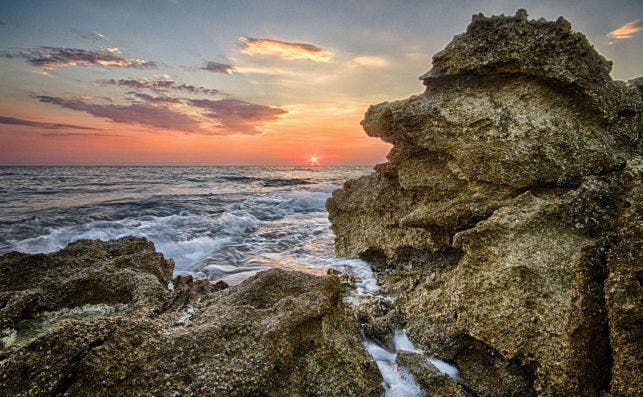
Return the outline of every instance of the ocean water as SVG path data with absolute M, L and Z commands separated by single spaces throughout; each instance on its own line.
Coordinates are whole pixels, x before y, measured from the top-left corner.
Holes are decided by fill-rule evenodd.
M 323 274 L 334 260 L 333 239 L 324 205 L 330 194 L 347 180 L 369 173 L 369 167 L 51 167 L 1 167 L 0 176 L 0 254 L 13 250 L 31 253 L 53 252 L 78 239 L 111 239 L 129 235 L 143 236 L 152 241 L 160 252 L 176 261 L 175 274 L 189 274 L 214 281 L 222 279 L 233 285 L 260 270 L 277 267 Z
M 232 286 L 260 271 L 276 267 L 322 275 L 332 268 L 353 275 L 356 289 L 347 297 L 347 303 L 356 304 L 366 297 L 380 295 L 379 287 L 370 265 L 362 260 L 335 257 L 332 233 L 325 208 L 325 200 L 346 181 L 370 173 L 370 167 L 42 167 L 0 167 L 0 254 L 13 250 L 30 253 L 46 253 L 55 251 L 78 239 L 112 239 L 130 235 L 146 237 L 154 243 L 157 250 L 175 261 L 175 275 L 187 274 L 212 281 L 223 280 Z M 391 350 L 374 340 L 364 340 L 363 345 L 376 362 L 382 374 L 387 397 L 414 397 L 426 395 L 410 374 L 395 361 L 399 350 L 421 351 L 415 348 L 402 329 L 394 333 L 395 348 Z M 432 356 L 425 357 L 441 371 L 459 381 L 458 369 Z

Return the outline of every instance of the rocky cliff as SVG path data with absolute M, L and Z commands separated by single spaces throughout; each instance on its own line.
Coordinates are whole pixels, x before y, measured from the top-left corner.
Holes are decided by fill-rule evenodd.
M 88 240 L 79 241 L 56 253 L 32 255 L 13 253 L 0 257 L 0 396 L 127 395 L 185 396 L 192 395 L 239 396 L 256 395 L 277 396 L 290 395 L 377 395 L 382 391 L 381 377 L 374 362 L 362 347 L 356 321 L 342 303 L 343 286 L 336 275 L 322 277 L 275 269 L 263 272 L 234 287 L 194 280 L 186 276 L 171 280 L 173 263 L 154 251 L 152 243 L 140 238 L 125 238 L 107 242 Z
M 370 106 L 362 123 L 367 134 L 393 144 L 387 163 L 376 166 L 374 174 L 348 182 L 327 201 L 338 255 L 364 258 L 376 265 L 383 288 L 396 299 L 400 316 L 413 340 L 429 351 L 458 365 L 464 382 L 473 393 L 483 396 L 526 395 L 643 395 L 641 257 L 643 228 L 642 186 L 643 160 L 642 80 L 613 81 L 609 74 L 612 65 L 561 17 L 557 21 L 529 20 L 522 9 L 514 17 L 476 15 L 465 31 L 434 56 L 432 69 L 421 77 L 427 90 L 409 99 Z

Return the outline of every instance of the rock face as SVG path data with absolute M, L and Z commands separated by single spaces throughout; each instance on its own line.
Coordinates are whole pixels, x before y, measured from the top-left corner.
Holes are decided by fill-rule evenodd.
M 47 255 L 7 254 L 0 258 L 0 315 L 2 343 L 0 347 L 0 394 L 22 396 L 79 395 L 322 395 L 378 395 L 381 391 L 381 377 L 375 364 L 361 346 L 356 321 L 342 304 L 343 289 L 337 276 L 322 277 L 274 269 L 261 273 L 234 287 L 193 280 L 190 276 L 171 280 L 173 263 L 154 251 L 152 243 L 140 238 L 126 238 L 107 242 L 85 240 L 73 243 L 63 250 Z
M 367 134 L 394 144 L 386 163 L 376 166 L 374 174 L 346 183 L 327 203 L 338 255 L 365 258 L 377 266 L 384 290 L 396 298 L 410 336 L 426 350 L 458 365 L 467 387 L 482 396 L 529 395 L 639 395 L 643 394 L 641 265 L 643 130 L 641 78 L 628 83 L 610 79 L 611 64 L 598 54 L 582 34 L 573 32 L 568 21 L 529 20 L 522 9 L 513 17 L 475 15 L 465 34 L 457 35 L 445 49 L 434 56 L 432 70 L 421 77 L 428 89 L 422 95 L 369 107 L 362 124 Z

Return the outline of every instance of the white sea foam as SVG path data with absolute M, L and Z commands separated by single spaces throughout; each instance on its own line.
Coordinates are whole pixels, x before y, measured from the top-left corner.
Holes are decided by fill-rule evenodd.
M 429 362 L 435 366 L 440 372 L 446 374 L 457 382 L 462 384 L 462 380 L 456 367 L 448 363 L 433 356 L 428 357 Z
M 417 397 L 426 396 L 426 394 L 419 386 L 411 374 L 406 370 L 398 365 L 396 361 L 397 353 L 388 350 L 375 341 L 371 340 L 367 340 L 363 342 L 365 348 L 371 355 L 376 362 L 382 376 L 385 389 L 384 397 Z
M 48 228 L 46 234 L 9 243 L 11 249 L 27 253 L 52 252 L 61 249 L 71 242 L 81 239 L 94 239 L 107 240 L 132 235 L 146 237 L 154 243 L 157 250 L 175 261 L 175 274 L 192 274 L 198 278 L 221 279 L 234 285 L 261 270 L 267 269 L 266 262 L 270 261 L 301 262 L 302 268 L 321 266 L 328 267 L 328 263 L 306 264 L 304 251 L 301 246 L 321 234 L 328 233 L 328 222 L 325 218 L 324 203 L 333 188 L 325 188 L 320 190 L 283 190 L 270 195 L 252 195 L 241 201 L 223 207 L 219 213 L 208 216 L 188 211 L 166 216 L 156 216 L 150 215 L 106 221 L 95 221 L 69 226 Z M 225 266 L 233 267 L 235 272 L 224 272 Z
M 376 362 L 383 377 L 385 388 L 385 397 L 416 397 L 427 395 L 419 386 L 411 374 L 397 363 L 397 352 L 402 351 L 407 351 L 424 354 L 422 350 L 416 347 L 410 340 L 405 330 L 399 329 L 394 332 L 393 339 L 394 350 L 392 351 L 381 345 L 378 341 L 369 339 L 364 340 L 363 345 Z M 338 260 L 333 267 L 354 277 L 355 283 L 355 291 L 347 298 L 349 302 L 356 305 L 367 296 L 377 295 L 379 288 L 371 267 L 367 262 L 360 260 Z M 449 376 L 458 382 L 462 382 L 457 368 L 433 356 L 425 358 L 441 372 Z
M 401 350 L 419 353 L 423 353 L 421 349 L 416 348 L 413 343 L 409 339 L 405 330 L 398 329 L 394 332 L 393 341 L 396 352 Z

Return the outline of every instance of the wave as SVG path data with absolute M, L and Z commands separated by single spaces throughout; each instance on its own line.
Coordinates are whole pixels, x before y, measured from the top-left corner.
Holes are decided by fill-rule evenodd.
M 196 277 L 213 280 L 224 279 L 230 283 L 236 283 L 258 271 L 275 266 L 274 262 L 289 262 L 303 268 L 315 268 L 329 264 L 311 260 L 313 253 L 333 256 L 327 249 L 321 248 L 320 243 L 327 246 L 332 243 L 324 205 L 332 187 L 320 190 L 289 190 L 263 196 L 252 196 L 219 208 L 215 213 L 196 208 L 168 214 L 168 205 L 154 200 L 127 205 L 119 211 L 102 212 L 103 206 L 94 207 L 99 213 L 81 223 L 64 226 L 43 226 L 39 224 L 42 233 L 35 237 L 18 240 L 9 240 L 7 249 L 32 253 L 57 251 L 73 241 L 81 239 L 95 239 L 106 240 L 132 235 L 145 237 L 154 243 L 157 250 L 175 261 L 175 273 L 180 274 L 192 274 Z M 134 215 L 117 219 L 118 212 Z
M 296 185 L 309 185 L 313 183 L 312 181 L 306 179 L 294 178 L 287 179 L 275 178 L 263 179 L 263 185 L 267 187 L 295 186 Z
M 246 183 L 259 181 L 262 179 L 260 178 L 251 177 L 243 176 L 220 176 L 219 178 L 220 180 L 236 182 L 241 182 Z
M 300 178 L 288 178 L 260 177 L 238 176 L 235 175 L 231 176 L 220 176 L 219 179 L 224 181 L 242 183 L 246 184 L 249 183 L 261 183 L 262 186 L 267 187 L 284 187 L 302 185 L 310 185 L 316 183 L 313 181 L 308 179 Z

